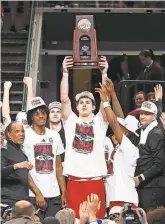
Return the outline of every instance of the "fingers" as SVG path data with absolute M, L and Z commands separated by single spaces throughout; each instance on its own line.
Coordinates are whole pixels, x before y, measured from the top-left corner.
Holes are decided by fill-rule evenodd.
M 106 61 L 106 57 L 105 56 L 101 56 L 100 58 L 102 61 Z
M 162 120 L 164 120 L 165 122 L 165 113 L 162 113 L 161 116 Z

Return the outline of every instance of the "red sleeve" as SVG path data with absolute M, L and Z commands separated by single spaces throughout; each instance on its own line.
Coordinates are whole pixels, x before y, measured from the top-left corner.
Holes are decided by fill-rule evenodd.
M 140 113 L 138 109 L 136 109 L 128 113 L 128 115 L 131 115 L 137 118 L 138 120 L 139 118 Z

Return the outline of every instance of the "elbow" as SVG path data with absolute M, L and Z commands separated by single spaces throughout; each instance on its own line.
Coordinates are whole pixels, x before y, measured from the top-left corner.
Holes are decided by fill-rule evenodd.
M 64 104 L 69 100 L 68 96 L 61 96 L 61 100 L 60 98 L 62 104 Z

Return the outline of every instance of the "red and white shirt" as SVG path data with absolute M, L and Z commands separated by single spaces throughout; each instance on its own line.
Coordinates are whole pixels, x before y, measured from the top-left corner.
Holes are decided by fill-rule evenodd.
M 107 122 L 105 122 L 100 111 L 95 117 L 94 115 L 93 119 L 89 122 L 84 122 L 79 118 L 77 117 L 75 113 L 71 112 L 68 118 L 64 123 L 64 127 L 66 138 L 66 146 L 64 166 L 63 174 L 81 178 L 92 178 L 106 176 L 107 172 L 104 151 L 105 145 L 105 141 L 106 133 L 108 126 Z

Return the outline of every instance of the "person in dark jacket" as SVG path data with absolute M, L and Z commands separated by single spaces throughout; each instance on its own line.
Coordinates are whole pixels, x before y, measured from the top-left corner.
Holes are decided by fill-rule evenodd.
M 45 206 L 45 202 L 43 197 L 41 193 L 35 184 L 32 178 L 29 174 L 29 171 L 32 167 L 32 165 L 28 160 L 26 156 L 21 149 L 22 145 L 23 144 L 25 135 L 24 134 L 24 129 L 22 125 L 18 123 L 14 122 L 8 125 L 5 132 L 7 142 L 6 146 L 1 149 L 1 203 L 8 205 L 10 207 L 12 207 L 17 201 L 22 200 L 28 200 L 29 192 L 29 187 L 32 189 L 36 196 L 36 200 L 38 204 L 44 207 Z
M 140 158 L 137 161 L 137 165 L 135 173 L 135 178 L 134 178 L 136 186 L 138 191 L 139 199 L 139 207 L 142 207 L 146 211 L 155 208 L 159 206 L 163 206 L 164 189 L 165 183 L 164 177 L 165 163 L 165 140 L 164 135 L 159 127 L 156 119 L 157 113 L 157 108 L 155 104 L 146 100 L 142 105 L 140 111 L 140 118 L 141 128 L 137 131 L 140 137 L 132 138 L 129 136 L 133 143 L 138 146 Z
M 140 52 L 139 57 L 141 62 L 144 66 L 143 70 L 140 75 L 137 79 L 140 80 L 155 80 L 164 81 L 164 74 L 163 70 L 158 63 L 154 61 L 154 55 L 152 51 L 153 50 L 144 50 Z

